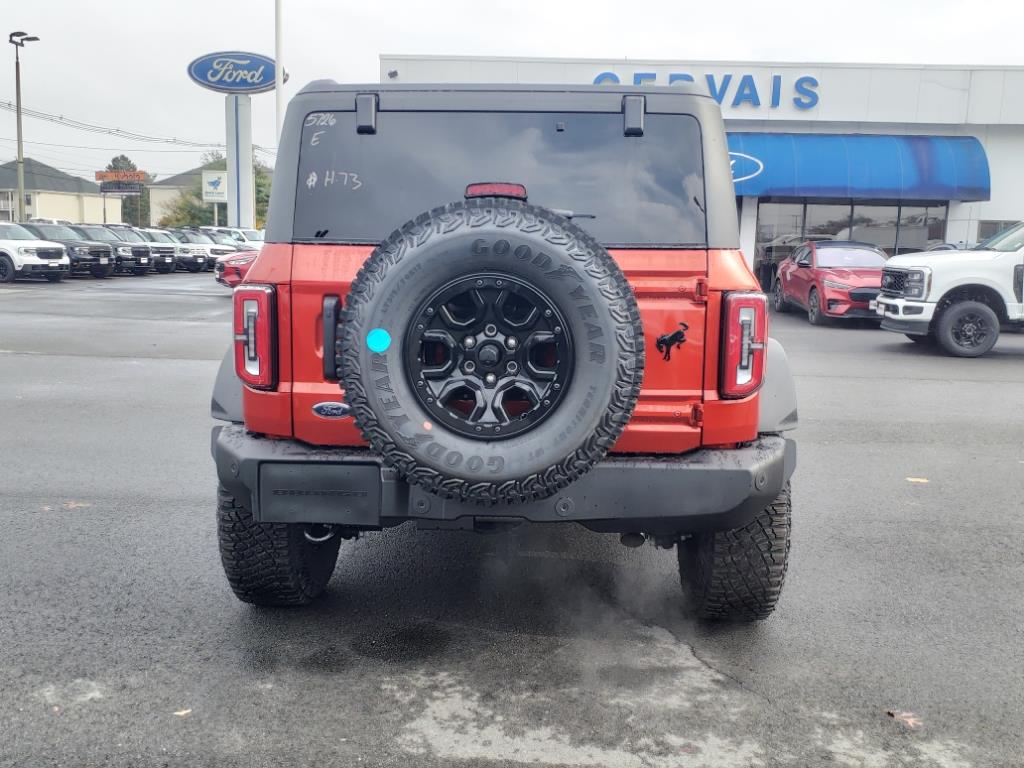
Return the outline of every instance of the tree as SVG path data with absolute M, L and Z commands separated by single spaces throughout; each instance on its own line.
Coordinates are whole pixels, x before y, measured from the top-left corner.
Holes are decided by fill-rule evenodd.
M 170 212 L 159 221 L 160 226 L 173 227 L 207 225 L 213 224 L 213 206 L 202 201 L 201 174 L 191 187 L 183 190 L 170 206 Z M 255 226 L 262 227 L 266 217 L 272 178 L 271 169 L 259 160 L 254 158 L 253 165 L 255 192 Z M 226 170 L 226 160 L 220 152 L 207 152 L 202 157 L 202 164 L 199 170 Z M 227 204 L 218 204 L 218 221 L 222 224 L 227 222 Z
M 138 226 L 148 226 L 150 209 L 149 190 L 143 183 L 141 194 L 122 198 L 122 217 L 125 222 Z M 113 158 L 106 167 L 106 171 L 135 171 L 139 170 L 136 165 L 128 156 L 122 154 Z M 147 183 L 152 182 L 152 176 L 147 173 Z

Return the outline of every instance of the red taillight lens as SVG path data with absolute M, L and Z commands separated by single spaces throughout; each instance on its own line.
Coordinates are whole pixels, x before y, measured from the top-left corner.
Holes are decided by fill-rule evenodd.
M 245 385 L 258 389 L 273 389 L 276 385 L 276 350 L 275 291 L 272 286 L 244 285 L 235 289 L 233 296 L 234 320 L 233 324 L 236 373 Z
M 467 186 L 465 192 L 465 198 L 486 197 L 503 197 L 523 200 L 527 200 L 527 190 L 525 186 L 521 184 L 511 183 L 475 183 Z
M 740 398 L 748 396 L 759 389 L 764 380 L 767 336 L 767 306 L 765 294 L 760 293 L 727 293 L 724 298 L 722 363 L 719 391 L 722 398 Z

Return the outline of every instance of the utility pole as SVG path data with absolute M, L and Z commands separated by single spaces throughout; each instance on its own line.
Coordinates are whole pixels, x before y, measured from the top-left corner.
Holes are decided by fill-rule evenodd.
M 284 70 L 282 57 L 283 53 L 283 0 L 275 0 L 275 60 L 274 64 L 275 76 L 276 137 L 279 142 L 282 129 L 285 110 L 283 87 L 284 83 Z
M 18 199 L 18 221 L 24 221 L 26 217 L 25 208 L 24 163 L 23 145 L 20 58 L 20 49 L 28 42 L 39 41 L 39 38 L 20 31 L 16 31 L 9 34 L 9 42 L 15 46 L 16 58 L 15 72 L 16 76 L 16 105 L 17 171 Z

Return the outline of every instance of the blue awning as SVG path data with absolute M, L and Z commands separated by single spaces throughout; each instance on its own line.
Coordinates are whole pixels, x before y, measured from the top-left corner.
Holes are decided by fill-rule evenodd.
M 987 158 L 983 147 L 975 137 L 951 136 L 761 133 L 728 133 L 728 140 L 736 194 L 742 196 L 811 197 L 938 201 L 977 201 L 990 199 L 990 179 Z

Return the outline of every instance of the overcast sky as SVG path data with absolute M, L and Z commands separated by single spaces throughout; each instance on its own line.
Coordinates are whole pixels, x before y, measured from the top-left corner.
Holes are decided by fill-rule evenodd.
M 309 80 L 327 77 L 344 82 L 378 82 L 378 54 L 437 54 L 698 60 L 1024 65 L 1022 0 L 843 0 L 667 1 L 535 0 L 359 0 L 285 0 L 284 63 L 291 78 L 285 90 L 289 96 Z M 273 0 L 4 0 L 4 36 L 17 29 L 42 38 L 23 50 L 23 98 L 25 107 L 87 122 L 146 134 L 224 143 L 224 97 L 189 81 L 186 65 L 197 56 L 219 50 L 248 50 L 274 56 Z M 170 146 L 141 144 L 25 118 L 26 155 L 86 178 L 122 151 L 159 178 L 197 166 L 201 151 L 179 151 Z M 274 148 L 274 95 L 269 93 L 253 96 L 254 142 Z M 0 110 L 0 163 L 15 157 L 15 116 Z M 0 81 L 0 101 L 14 101 L 13 50 L 10 45 Z

